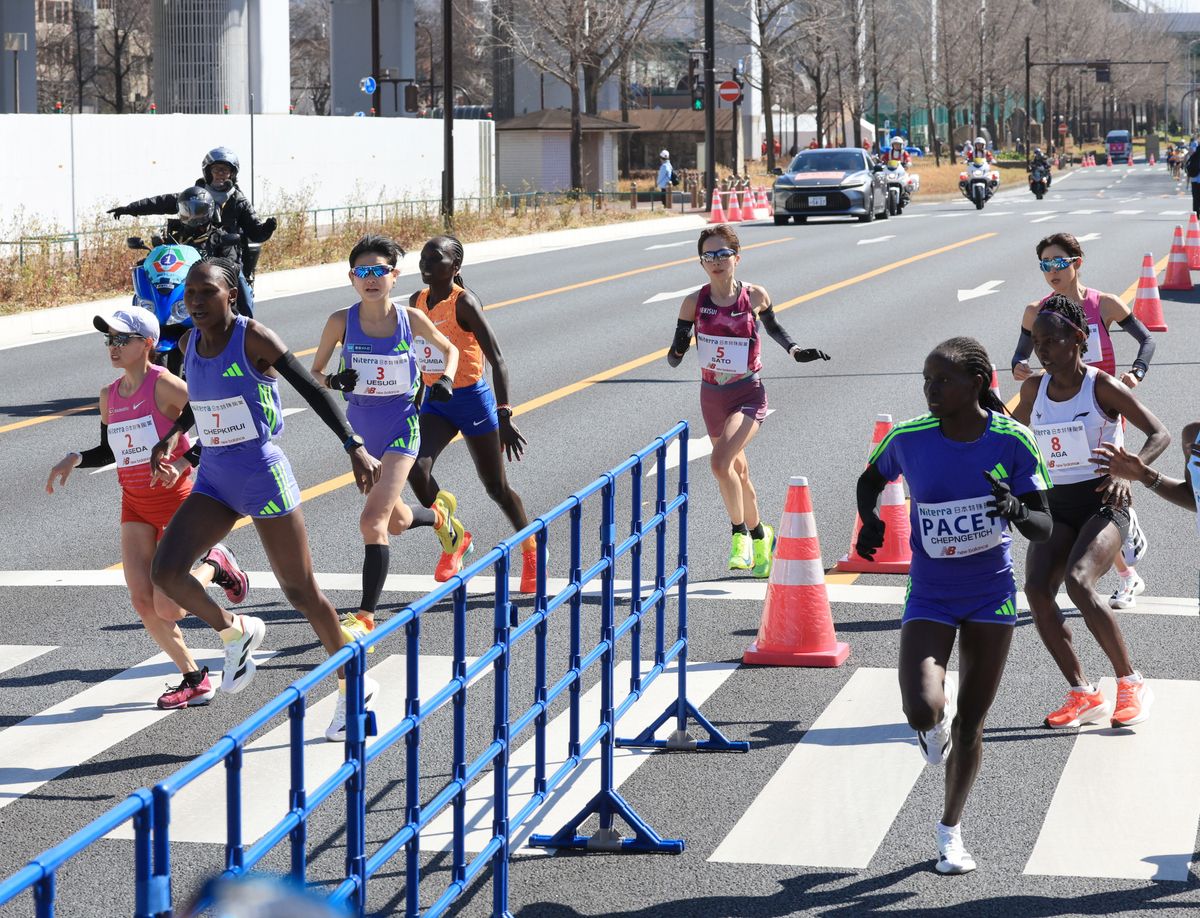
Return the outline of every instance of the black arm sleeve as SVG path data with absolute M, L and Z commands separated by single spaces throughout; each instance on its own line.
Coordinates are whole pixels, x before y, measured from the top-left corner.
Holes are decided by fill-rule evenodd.
M 272 366 L 293 386 L 325 424 L 338 435 L 340 442 L 344 443 L 354 432 L 334 397 L 332 391 L 319 386 L 289 350 L 282 355 Z
M 107 440 L 107 424 L 102 421 L 100 425 L 100 445 L 80 452 L 82 458 L 77 468 L 100 468 L 115 462 L 115 457 Z
M 768 306 L 759 313 L 764 328 L 772 339 L 787 351 L 797 344 L 780 325 L 772 306 Z
M 1046 491 L 1036 490 L 1019 496 L 1019 500 L 1028 511 L 1027 517 L 1013 523 L 1016 529 L 1029 540 L 1033 542 L 1044 542 L 1050 538 L 1053 522 L 1049 509 Z
M 856 490 L 856 497 L 858 512 L 860 519 L 866 519 L 877 514 L 877 503 L 880 495 L 888 483 L 874 465 L 868 465 L 857 481 Z
M 1155 351 L 1155 341 L 1147 328 L 1141 321 L 1131 314 L 1117 324 L 1139 343 L 1138 353 L 1132 365 L 1140 368 L 1145 372 Z
M 125 210 L 132 215 L 157 215 L 176 214 L 178 211 L 177 194 L 165 194 L 135 201 L 125 206 Z
M 1011 364 L 1014 368 L 1019 362 L 1027 361 L 1031 355 L 1033 350 L 1032 339 L 1030 331 L 1022 327 L 1017 346 L 1012 358 Z
M 669 365 L 673 367 L 678 366 L 682 359 L 691 345 L 694 322 L 678 318 L 674 338 L 667 357 Z
M 174 429 L 182 433 L 188 431 L 195 423 L 194 414 L 189 402 L 185 404 L 179 416 L 174 423 Z

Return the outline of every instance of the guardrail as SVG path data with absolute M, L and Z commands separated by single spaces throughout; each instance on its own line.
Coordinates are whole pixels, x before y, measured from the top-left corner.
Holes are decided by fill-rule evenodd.
M 336 790 L 345 787 L 345 876 L 329 897 L 364 915 L 369 879 L 402 850 L 405 855 L 405 916 L 442 916 L 490 864 L 494 916 L 508 916 L 509 855 L 513 836 L 599 745 L 599 789 L 587 805 L 555 834 L 530 836 L 531 846 L 680 853 L 684 840 L 661 838 L 614 789 L 614 747 L 747 751 L 749 743 L 728 741 L 687 698 L 688 424 L 682 422 L 484 555 L 469 568 L 328 659 L 152 791 L 141 790 L 0 885 L 0 906 L 32 887 L 38 918 L 54 918 L 55 873 L 65 862 L 130 818 L 135 822 L 135 918 L 172 912 L 170 844 L 172 799 L 198 777 L 221 765 L 226 771 L 225 875 L 243 875 L 286 838 L 290 849 L 290 878 L 305 883 L 308 863 L 307 820 Z M 255 844 L 245 845 L 241 821 L 242 752 L 249 737 L 285 711 L 290 725 L 290 808 Z M 315 790 L 305 787 L 304 722 L 308 694 L 343 665 L 347 684 L 345 762 Z M 403 630 L 406 650 L 406 717 L 368 745 L 368 738 L 377 734 L 374 713 L 363 708 L 366 652 Z M 373 851 L 367 852 L 366 776 L 373 760 L 402 740 L 405 744 L 405 804 L 403 825 Z M 453 602 L 453 661 L 451 678 L 429 698 L 419 697 L 422 616 L 447 598 Z M 453 742 L 451 775 L 427 803 L 421 801 L 421 724 L 448 704 L 452 708 Z M 449 806 L 453 822 L 449 883 L 426 910 L 421 911 L 421 832 Z M 676 698 L 641 735 L 618 739 L 617 722 L 673 662 L 677 671 Z M 477 659 L 467 657 L 467 584 L 490 569 L 494 576 L 492 643 Z M 538 572 L 533 611 L 521 622 L 509 593 L 510 554 L 532 535 L 537 541 Z M 493 733 L 482 753 L 468 760 L 467 700 L 472 681 L 491 668 Z M 466 858 L 467 790 L 491 767 L 491 837 L 471 861 Z M 517 813 L 510 813 L 509 755 L 516 737 L 532 728 L 535 750 L 533 793 Z M 514 717 L 510 712 L 510 660 L 513 646 L 531 636 L 534 646 L 534 702 Z M 566 517 L 570 535 L 568 584 L 554 596 L 547 596 L 546 567 L 548 526 Z M 551 706 L 566 693 L 570 735 L 562 764 L 548 774 L 547 721 Z M 547 640 L 551 621 L 565 607 L 570 637 L 565 672 L 551 683 Z M 584 588 L 599 579 L 600 640 L 588 650 L 581 637 Z M 585 502 L 598 495 L 600 505 L 599 558 L 585 568 L 582 524 Z M 596 725 L 584 724 L 580 706 L 584 672 L 599 666 L 600 716 Z M 628 555 L 631 583 L 628 614 L 618 620 L 615 584 L 616 565 Z M 628 692 L 618 701 L 615 672 L 618 642 L 628 635 L 631 673 Z M 658 469 L 653 514 L 643 520 L 643 466 L 652 457 Z M 617 531 L 617 486 L 629 480 L 629 534 L 621 538 Z M 674 441 L 678 450 L 678 489 L 667 495 L 668 446 Z M 666 564 L 668 525 L 673 514 L 678 519 L 677 558 L 671 571 Z M 643 672 L 642 633 L 645 620 L 654 623 L 653 661 Z M 654 584 L 643 596 L 643 549 L 653 540 Z M 668 645 L 666 605 L 672 591 L 678 591 L 676 632 Z M 593 814 L 599 816 L 599 829 L 591 838 L 578 835 L 579 826 Z M 622 840 L 613 823 L 621 817 L 635 834 Z M 666 740 L 655 739 L 658 729 L 674 720 L 674 730 Z M 697 740 L 688 733 L 689 722 L 703 729 L 708 738 Z

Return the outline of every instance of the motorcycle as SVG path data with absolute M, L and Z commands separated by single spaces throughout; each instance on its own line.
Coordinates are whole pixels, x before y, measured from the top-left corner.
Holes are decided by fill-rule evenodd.
M 994 193 L 999 183 L 999 173 L 984 159 L 975 159 L 968 162 L 965 168 L 960 174 L 959 188 L 963 195 L 974 204 L 977 210 L 982 210 L 986 202 Z
M 1037 200 L 1042 200 L 1047 190 L 1049 177 L 1047 167 L 1039 163 L 1031 167 L 1029 178 L 1029 186 L 1031 191 L 1035 196 Z
M 149 246 L 139 237 L 128 237 L 127 243 L 128 248 L 149 253 L 135 264 L 131 271 L 134 291 L 132 301 L 134 306 L 146 309 L 156 315 L 160 328 L 160 338 L 156 345 L 157 359 L 177 376 L 183 359 L 178 347 L 179 339 L 193 324 L 184 304 L 184 282 L 191 266 L 202 259 L 201 253 L 192 246 L 177 243 L 170 239 L 154 235 Z
M 886 168 L 887 207 L 889 215 L 899 215 L 910 202 L 912 195 L 918 191 L 920 181 L 919 176 L 908 172 L 902 164 L 896 163 L 887 163 Z

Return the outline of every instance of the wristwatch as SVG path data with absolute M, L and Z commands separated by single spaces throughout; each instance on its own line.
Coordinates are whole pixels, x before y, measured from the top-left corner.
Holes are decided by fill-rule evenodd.
M 1146 373 L 1145 367 L 1135 366 L 1130 369 L 1132 374 L 1139 382 L 1143 380 Z
M 362 437 L 356 434 L 351 434 L 343 443 L 343 447 L 346 452 L 350 453 L 360 447 L 364 446 L 364 441 Z
M 496 409 L 499 419 L 510 419 L 513 413 L 511 407 L 507 406 L 500 406 Z

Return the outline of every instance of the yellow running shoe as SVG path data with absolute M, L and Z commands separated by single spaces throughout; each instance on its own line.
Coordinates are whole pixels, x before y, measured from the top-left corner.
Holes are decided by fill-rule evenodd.
M 773 558 L 776 545 L 776 537 L 775 530 L 770 525 L 763 523 L 764 539 L 752 539 L 753 566 L 752 571 L 753 576 L 760 578 L 766 578 L 770 575 L 773 563 Z
M 465 529 L 462 523 L 456 518 L 455 513 L 457 504 L 454 495 L 447 491 L 443 490 L 438 492 L 435 502 L 443 514 L 443 525 L 434 530 L 441 544 L 443 552 L 448 555 L 453 555 L 460 545 Z
M 373 631 L 373 623 L 369 623 L 354 613 L 346 613 L 339 621 L 341 631 L 346 643 L 351 643 L 360 637 L 364 639 Z M 369 654 L 375 652 L 374 645 L 366 650 Z
M 749 570 L 753 568 L 752 540 L 748 533 L 737 532 L 732 534 L 729 562 L 729 570 Z

